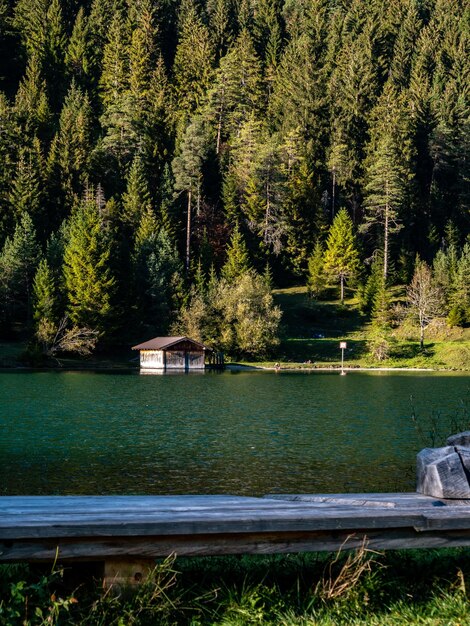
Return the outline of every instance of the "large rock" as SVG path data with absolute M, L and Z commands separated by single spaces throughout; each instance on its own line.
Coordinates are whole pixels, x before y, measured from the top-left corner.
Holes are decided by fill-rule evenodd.
M 470 431 L 466 431 L 450 436 L 447 440 L 447 446 L 461 446 L 465 447 L 470 448 Z
M 459 499 L 470 499 L 470 431 L 449 437 L 447 441 L 448 446 L 434 449 L 426 448 L 417 454 L 417 492 L 422 494 L 440 498 Z

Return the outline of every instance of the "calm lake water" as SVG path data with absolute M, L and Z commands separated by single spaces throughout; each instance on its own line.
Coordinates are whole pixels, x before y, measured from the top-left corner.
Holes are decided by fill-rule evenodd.
M 272 492 L 336 492 L 413 490 L 415 453 L 431 441 L 418 435 L 411 419 L 412 403 L 425 431 L 429 430 L 430 418 L 437 415 L 442 433 L 451 434 L 453 421 L 469 398 L 470 377 L 461 374 L 356 372 L 340 377 L 338 373 L 238 372 L 152 376 L 127 373 L 56 372 L 0 373 L 0 494 L 132 494 L 225 493 L 256 495 Z

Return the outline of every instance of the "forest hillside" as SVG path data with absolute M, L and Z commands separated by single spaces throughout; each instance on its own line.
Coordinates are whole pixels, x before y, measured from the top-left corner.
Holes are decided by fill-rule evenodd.
M 283 313 L 273 300 L 272 289 L 306 284 L 311 303 L 333 295 L 341 304 L 355 293 L 355 306 L 372 324 L 370 347 L 378 360 L 388 358 L 391 331 L 412 316 L 423 348 L 425 330 L 437 317 L 450 327 L 464 327 L 470 323 L 470 189 L 469 182 L 470 6 L 459 0 L 0 0 L 0 333 L 3 338 L 29 337 L 31 352 L 49 355 L 123 344 L 171 332 L 188 334 L 235 356 L 258 358 L 274 353 L 279 342 Z

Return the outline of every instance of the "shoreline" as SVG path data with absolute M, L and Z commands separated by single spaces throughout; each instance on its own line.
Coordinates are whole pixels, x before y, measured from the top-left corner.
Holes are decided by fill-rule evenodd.
M 343 371 L 348 372 L 381 371 L 392 371 L 427 372 L 464 372 L 467 370 L 436 369 L 432 368 L 393 367 L 351 367 L 329 366 L 307 367 L 298 366 L 288 367 L 284 367 L 281 365 L 278 369 L 274 366 L 256 366 L 236 364 L 232 365 L 228 364 L 225 368 L 234 371 L 244 371 L 248 370 L 259 371 L 266 371 L 287 372 L 291 371 L 314 372 L 340 372 L 343 368 Z
M 16 365 L 9 366 L 0 366 L 0 372 L 77 372 L 84 371 L 110 373 L 140 373 L 140 368 L 133 366 L 119 366 L 115 367 L 111 366 L 89 365 L 72 365 L 49 367 L 40 367 Z M 264 371 L 285 372 L 299 372 L 312 373 L 319 372 L 323 373 L 328 372 L 336 373 L 341 371 L 341 366 L 302 366 L 302 364 L 292 364 L 292 366 L 282 366 L 278 367 L 272 366 L 240 364 L 236 363 L 228 363 L 224 369 L 228 371 L 239 372 L 259 372 Z M 468 370 L 458 369 L 445 369 L 410 367 L 376 367 L 351 366 L 342 368 L 345 373 L 364 372 L 424 372 L 447 373 L 457 373 L 468 374 Z M 204 371 L 211 371 L 210 367 Z

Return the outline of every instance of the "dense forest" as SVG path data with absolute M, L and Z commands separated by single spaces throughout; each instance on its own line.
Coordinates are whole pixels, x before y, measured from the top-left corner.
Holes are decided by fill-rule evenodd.
M 320 297 L 326 284 L 336 281 L 342 300 L 346 286 L 360 291 L 362 305 L 383 329 L 390 285 L 407 285 L 419 319 L 437 310 L 453 324 L 470 323 L 470 244 L 468 240 L 470 213 L 470 4 L 461 0 L 88 0 L 0 0 L 0 331 L 5 338 L 29 331 L 41 351 L 82 350 L 173 332 L 188 334 L 233 353 L 261 355 L 275 345 L 281 313 L 272 301 L 271 287 L 307 283 L 311 297 Z

